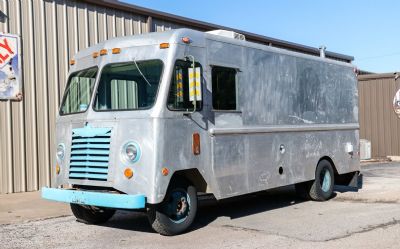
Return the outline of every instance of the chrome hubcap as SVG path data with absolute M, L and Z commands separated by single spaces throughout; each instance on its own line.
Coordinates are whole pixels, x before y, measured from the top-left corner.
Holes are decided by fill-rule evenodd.
M 190 210 L 190 199 L 188 195 L 185 191 L 178 190 L 171 193 L 169 201 L 166 207 L 166 213 L 172 222 L 176 223 L 180 223 L 184 221 L 187 217 Z
M 331 184 L 332 179 L 331 178 L 330 172 L 327 170 L 323 170 L 325 171 L 321 172 L 321 179 L 322 183 L 321 184 L 321 188 L 324 192 L 328 192 L 330 190 Z

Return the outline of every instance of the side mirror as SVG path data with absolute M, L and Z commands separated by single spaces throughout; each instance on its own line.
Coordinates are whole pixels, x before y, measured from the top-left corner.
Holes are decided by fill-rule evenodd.
M 200 67 L 192 67 L 194 68 L 189 68 L 188 71 L 189 81 L 188 79 L 189 87 L 189 100 L 193 102 L 194 102 L 194 106 L 196 107 L 196 102 L 202 100 L 201 85 L 201 71 Z

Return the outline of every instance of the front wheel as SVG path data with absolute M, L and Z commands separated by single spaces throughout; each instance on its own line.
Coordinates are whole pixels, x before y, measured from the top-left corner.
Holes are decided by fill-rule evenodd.
M 99 224 L 107 222 L 115 213 L 115 210 L 111 209 L 104 208 L 92 206 L 83 205 L 75 204 L 71 203 L 70 206 L 71 206 L 71 210 L 72 212 L 79 222 L 82 222 L 88 224 Z
M 157 205 L 153 205 L 148 208 L 148 219 L 153 229 L 160 234 L 170 236 L 179 234 L 188 229 L 193 222 L 197 211 L 197 193 L 195 187 L 187 183 L 181 181 L 176 184 L 173 184 L 168 190 L 163 202 Z

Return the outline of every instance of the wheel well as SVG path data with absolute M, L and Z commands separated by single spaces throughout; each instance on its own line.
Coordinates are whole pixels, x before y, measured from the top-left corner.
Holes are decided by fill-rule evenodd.
M 204 179 L 200 172 L 196 169 L 185 169 L 187 170 L 182 170 L 174 172 L 173 176 L 171 178 L 170 183 L 173 182 L 178 179 L 182 179 L 182 178 L 188 181 L 196 187 L 197 192 L 206 192 L 207 188 L 207 183 Z
M 334 181 L 336 185 L 353 186 L 352 184 L 360 184 L 358 181 L 357 183 L 358 179 L 359 171 L 350 172 L 342 174 L 339 174 L 333 161 L 330 157 L 326 156 L 324 156 L 318 161 L 324 160 L 324 159 L 329 161 L 333 167 L 334 175 L 335 178 Z
M 320 159 L 318 162 L 318 163 L 323 160 L 326 160 L 330 162 L 332 166 L 334 173 L 336 179 L 336 176 L 340 175 L 339 174 L 333 161 L 329 156 L 325 156 L 321 158 Z

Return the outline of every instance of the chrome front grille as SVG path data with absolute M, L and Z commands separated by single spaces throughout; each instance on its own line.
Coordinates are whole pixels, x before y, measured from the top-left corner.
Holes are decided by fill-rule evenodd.
M 107 128 L 92 128 L 89 126 L 82 128 L 74 129 L 72 135 L 71 154 L 70 161 L 69 178 L 72 179 L 88 180 L 107 181 L 108 175 L 109 160 L 111 136 L 111 129 Z

